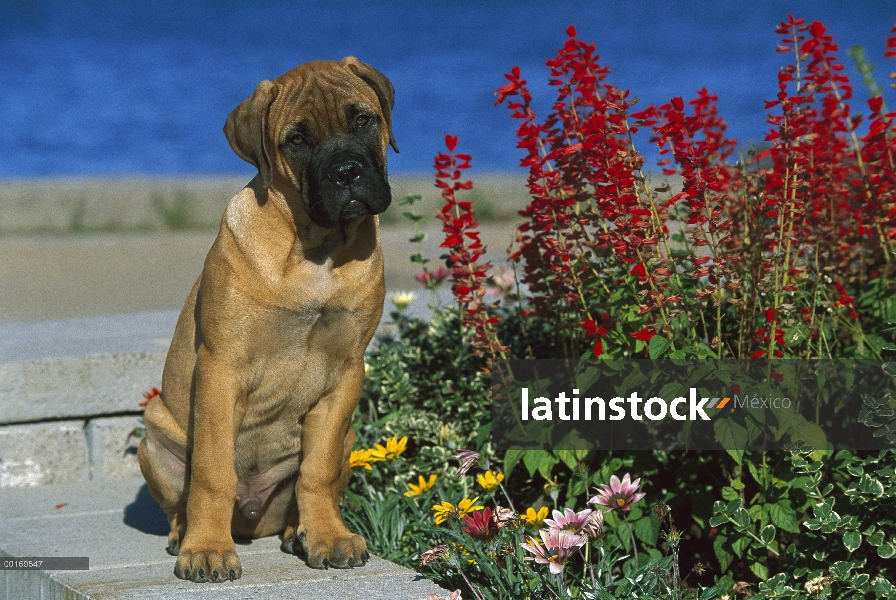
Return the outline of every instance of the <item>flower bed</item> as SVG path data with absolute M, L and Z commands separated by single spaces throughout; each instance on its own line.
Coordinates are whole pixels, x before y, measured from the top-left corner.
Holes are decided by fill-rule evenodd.
M 450 135 L 435 161 L 437 187 L 442 189 L 445 266 L 432 271 L 420 252 L 411 258 L 422 266 L 420 281 L 432 290 L 449 278 L 457 305 L 435 308 L 430 323 L 405 316 L 409 298 L 398 298 L 392 317 L 398 332 L 370 354 L 367 383 L 355 424 L 363 449 L 353 454 L 355 473 L 346 496 L 344 516 L 378 556 L 417 567 L 443 585 L 475 598 L 763 598 L 796 597 L 882 598 L 892 594 L 896 548 L 896 455 L 892 452 L 821 451 L 794 440 L 785 452 L 600 452 L 584 449 L 497 452 L 490 443 L 492 361 L 508 358 L 613 359 L 869 359 L 896 376 L 896 248 L 896 128 L 879 94 L 868 101 L 867 118 L 852 111 L 852 87 L 824 25 L 790 17 L 776 28 L 791 63 L 778 72 L 776 96 L 766 103 L 770 127 L 764 145 L 738 153 L 710 91 L 639 109 L 629 91 L 614 86 L 593 45 L 579 40 L 572 26 L 558 55 L 547 62 L 558 98 L 544 120 L 535 115 L 527 81 L 516 67 L 496 94 L 519 124 L 517 135 L 532 197 L 510 255 L 516 278 L 487 265 L 464 175 L 473 157 L 456 152 L 460 141 Z M 881 433 L 896 438 L 896 401 L 890 398 L 864 408 Z M 649 174 L 637 144 L 658 146 L 662 176 Z M 886 56 L 896 56 L 896 26 L 887 40 Z M 407 217 L 419 223 L 409 196 Z

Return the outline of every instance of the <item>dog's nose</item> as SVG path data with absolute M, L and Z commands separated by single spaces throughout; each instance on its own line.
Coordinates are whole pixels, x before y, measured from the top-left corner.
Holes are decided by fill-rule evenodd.
M 338 164 L 331 168 L 327 174 L 328 180 L 334 184 L 347 187 L 360 178 L 363 167 L 360 163 L 354 160 L 349 160 L 342 163 Z

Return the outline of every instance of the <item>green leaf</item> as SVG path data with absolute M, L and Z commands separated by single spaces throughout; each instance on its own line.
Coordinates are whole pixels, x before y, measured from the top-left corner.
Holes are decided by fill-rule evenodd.
M 584 391 L 590 389 L 593 384 L 599 380 L 600 376 L 600 370 L 594 367 L 588 367 L 585 371 L 579 374 L 576 379 L 576 383 L 578 388 Z
M 820 519 L 827 519 L 832 512 L 834 500 L 833 498 L 828 498 L 824 501 L 814 506 L 813 510 L 816 517 Z
M 822 520 L 815 518 L 810 518 L 805 521 L 804 525 L 810 530 L 815 531 L 822 527 Z
M 728 418 L 722 418 L 714 421 L 713 425 L 715 433 L 717 439 L 724 448 L 728 450 L 741 450 L 745 449 L 748 435 L 747 430 L 732 419 Z
M 847 578 L 851 569 L 852 569 L 853 565 L 846 561 L 837 561 L 830 567 L 829 571 L 832 576 L 836 579 L 840 579 L 842 580 Z
M 896 546 L 892 543 L 888 542 L 880 545 L 877 550 L 878 554 L 881 558 L 888 559 L 893 557 L 896 553 Z
M 761 530 L 760 534 L 760 538 L 764 544 L 769 545 L 774 541 L 776 534 L 776 528 L 772 525 L 767 525 Z
M 655 335 L 650 339 L 649 346 L 649 355 L 651 359 L 656 359 L 663 355 L 669 347 L 671 343 L 668 339 L 659 335 Z
M 750 545 L 751 541 L 749 537 L 745 536 L 739 536 L 733 540 L 731 546 L 735 553 L 738 558 L 743 558 L 745 552 Z
M 525 452 L 523 458 L 523 462 L 529 472 L 531 478 L 536 472 L 540 472 L 546 479 L 550 479 L 550 470 L 560 461 L 545 450 L 530 450 Z M 547 474 L 545 476 L 545 470 L 547 470 Z
M 576 451 L 572 450 L 558 450 L 555 452 L 557 456 L 565 465 L 571 469 L 575 467 L 578 461 Z
M 660 522 L 652 516 L 648 516 L 640 519 L 634 523 L 633 530 L 637 538 L 651 546 L 656 544 L 660 530 Z
M 415 235 L 409 239 L 409 242 L 414 243 L 418 243 L 424 240 L 426 236 L 426 234 L 421 232 Z
M 769 571 L 767 565 L 764 563 L 756 561 L 757 562 L 752 562 L 749 566 L 750 569 L 760 580 L 764 580 L 768 578 Z
M 884 541 L 885 535 L 883 530 L 879 530 L 869 535 L 868 535 L 866 539 L 869 544 L 873 546 L 880 546 Z
M 709 523 L 711 527 L 717 527 L 728 522 L 728 516 L 724 514 L 714 515 L 710 518 Z
M 844 533 L 843 537 L 843 541 L 844 545 L 849 552 L 853 552 L 861 546 L 862 537 L 860 533 L 855 531 L 849 531 Z
M 728 567 L 734 559 L 734 555 L 726 548 L 727 537 L 723 535 L 717 535 L 713 542 L 713 546 L 716 556 L 719 561 L 722 572 L 726 571 Z
M 506 451 L 503 463 L 503 470 L 506 476 L 509 476 L 514 467 L 517 465 L 524 456 L 526 452 L 524 449 L 513 448 Z
M 882 496 L 884 492 L 884 487 L 880 481 L 865 474 L 860 481 L 860 488 L 863 493 L 878 497 Z
M 752 519 L 747 510 L 740 508 L 732 516 L 732 520 L 734 521 L 736 528 L 740 531 L 746 530 L 752 526 Z
M 783 500 L 776 504 L 770 504 L 766 505 L 768 512 L 773 524 L 779 528 L 791 533 L 799 533 L 799 521 L 796 516 L 788 501 Z
M 799 415 L 795 415 L 793 419 L 794 424 L 789 430 L 790 436 L 792 441 L 801 440 L 814 447 L 823 449 L 827 447 L 827 439 L 825 433 L 819 426 L 814 423 L 807 421 Z
M 732 488 L 728 486 L 724 486 L 721 490 L 721 494 L 723 499 L 728 501 L 740 498 L 739 497 L 738 493 Z
M 742 509 L 741 502 L 738 498 L 737 500 L 733 500 L 728 502 L 724 509 L 725 513 L 729 516 L 734 516 L 735 512 Z
M 892 584 L 888 581 L 879 576 L 874 581 L 872 585 L 872 590 L 881 597 L 886 598 L 892 598 L 892 593 L 894 589 Z
M 738 465 L 742 465 L 743 463 L 744 450 L 733 450 L 729 449 L 727 452 L 735 461 Z M 690 421 L 687 422 L 689 425 Z

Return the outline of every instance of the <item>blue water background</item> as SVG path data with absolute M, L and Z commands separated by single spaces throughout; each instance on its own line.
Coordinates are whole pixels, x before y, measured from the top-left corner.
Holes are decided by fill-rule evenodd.
M 460 136 L 460 150 L 471 153 L 477 171 L 516 170 L 521 152 L 515 148 L 515 126 L 505 107 L 494 107 L 494 90 L 505 83 L 502 74 L 518 64 L 531 84 L 538 108 L 543 111 L 552 99 L 544 63 L 564 43 L 566 26 L 576 24 L 581 39 L 595 41 L 603 63 L 612 69 L 611 81 L 647 103 L 664 103 L 674 96 L 692 97 L 701 85 L 718 94 L 721 113 L 729 121 L 731 134 L 742 142 L 760 141 L 768 128 L 762 103 L 776 94 L 776 71 L 792 57 L 774 51 L 779 38 L 772 30 L 788 13 L 824 21 L 835 37 L 856 89 L 855 111 L 866 112 L 866 92 L 845 50 L 854 43 L 864 45 L 891 107 L 896 107 L 896 91 L 889 89 L 887 76 L 896 63 L 883 57 L 884 37 L 896 19 L 896 2 L 851 1 L 653 2 L 436 2 L 399 0 L 379 3 L 200 0 L 194 2 L 54 1 L 2 0 L 0 12 L 0 177 L 143 174 L 182 175 L 254 172 L 232 153 L 221 131 L 225 116 L 265 78 L 272 78 L 304 61 L 355 55 L 387 74 L 397 90 L 393 129 L 402 153 L 389 157 L 392 172 L 427 172 L 446 132 Z M 644 139 L 640 146 L 651 159 L 655 154 Z

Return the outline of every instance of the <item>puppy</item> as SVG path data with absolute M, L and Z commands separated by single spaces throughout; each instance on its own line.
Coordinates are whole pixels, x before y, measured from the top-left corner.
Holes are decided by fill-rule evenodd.
M 347 530 L 338 507 L 350 475 L 349 456 L 356 436 L 350 425 L 361 392 L 364 373 L 364 353 L 381 318 L 385 289 L 377 215 L 390 206 L 391 194 L 387 178 L 387 145 L 397 151 L 390 121 L 395 91 L 386 76 L 351 56 L 342 60 L 305 63 L 272 81 L 265 81 L 227 117 L 224 132 L 235 153 L 258 168 L 258 175 L 228 203 L 219 232 L 180 315 L 164 368 L 161 395 L 148 402 L 145 414 L 147 434 L 139 446 L 139 462 L 150 491 L 166 513 L 171 527 L 167 550 L 176 557 L 175 576 L 196 582 L 234 580 L 242 575 L 233 537 L 262 537 L 283 531 L 283 550 L 302 551 L 313 568 L 362 566 L 369 557 L 364 538 Z

